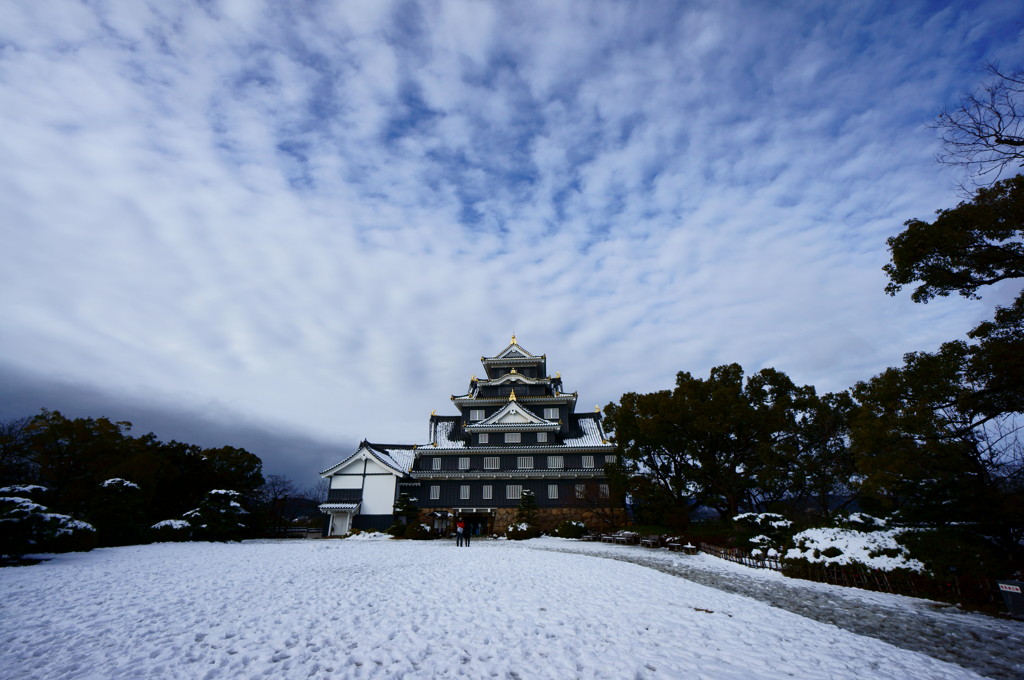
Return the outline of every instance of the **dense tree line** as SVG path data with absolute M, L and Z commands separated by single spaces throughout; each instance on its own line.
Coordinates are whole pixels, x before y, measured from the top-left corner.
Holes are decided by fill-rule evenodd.
M 818 396 L 812 386 L 797 386 L 781 371 L 767 368 L 747 377 L 736 363 L 713 368 L 706 379 L 679 372 L 674 389 L 647 394 L 630 393 L 606 407 L 607 421 L 625 465 L 625 483 L 637 503 L 638 522 L 684 526 L 696 506 L 714 507 L 725 518 L 734 518 L 739 510 L 777 511 L 815 524 L 849 504 L 913 525 L 946 528 L 1008 558 L 1020 560 L 1024 533 L 1024 456 L 1020 417 L 1024 407 L 1024 295 L 1024 290 L 963 338 L 945 343 L 935 352 L 909 352 L 902 363 L 842 392 Z M 983 186 L 954 208 L 939 211 L 933 221 L 909 219 L 901 233 L 887 240 L 892 260 L 885 268 L 890 296 L 912 285 L 912 300 L 922 303 L 954 293 L 975 300 L 996 284 L 1011 285 L 1024 279 L 1024 176 L 1018 175 Z M 940 161 L 964 167 L 969 185 L 993 178 L 1024 159 L 1024 77 L 1020 71 L 1006 74 L 990 66 L 996 78 L 979 93 L 963 96 L 960 110 L 942 112 L 937 123 L 946 150 Z
M 706 379 L 679 372 L 674 389 L 647 394 L 628 394 L 606 408 L 608 423 L 624 462 L 627 482 L 641 522 L 684 527 L 693 508 L 707 505 L 729 519 L 742 510 L 781 512 L 814 523 L 850 504 L 906 523 L 955 528 L 1007 556 L 1019 558 L 1024 534 L 1024 449 L 1019 418 L 1024 407 L 1024 295 L 1023 291 L 962 339 L 944 343 L 937 351 L 907 353 L 903 363 L 842 392 L 818 396 L 812 386 L 797 386 L 781 371 L 766 368 L 746 378 L 739 364 L 714 367 Z M 908 220 L 905 231 L 889 240 L 893 263 L 887 266 L 890 293 L 915 282 L 914 299 L 921 302 L 953 293 L 976 298 L 979 290 L 998 282 L 1024 279 L 1024 177 L 1018 176 L 978 190 L 973 200 L 940 212 L 932 223 Z
M 35 507 L 94 526 L 96 542 L 101 545 L 132 544 L 153 538 L 150 528 L 163 521 L 164 536 L 189 525 L 188 537 L 214 539 L 239 538 L 268 524 L 268 504 L 292 488 L 275 477 L 272 490 L 265 483 L 260 459 L 246 450 L 230 446 L 207 448 L 176 441 L 160 442 L 153 433 L 137 436 L 130 435 L 131 424 L 102 418 L 68 418 L 56 411 L 43 410 L 40 414 L 0 424 L 0 489 L 9 489 L 0 495 L 22 500 L 7 502 L 6 511 L 23 514 Z M 9 545 L 3 551 L 13 552 Z

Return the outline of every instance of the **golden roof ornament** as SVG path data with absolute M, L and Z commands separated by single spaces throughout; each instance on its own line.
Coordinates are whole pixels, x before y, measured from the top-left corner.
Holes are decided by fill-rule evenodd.
M 560 372 L 557 372 L 556 370 L 556 377 L 557 379 L 561 379 Z
M 431 412 L 431 417 L 436 416 L 436 409 L 433 409 Z
M 517 371 L 515 367 L 512 367 L 510 373 L 513 374 L 517 374 Z
M 509 400 L 511 402 L 517 401 L 517 399 L 513 388 L 510 395 Z
M 513 332 L 511 339 L 511 343 L 512 345 L 516 345 L 517 343 L 517 341 L 515 333 Z
M 600 413 L 601 411 L 600 407 L 596 405 L 595 406 L 595 410 L 594 408 L 595 413 Z

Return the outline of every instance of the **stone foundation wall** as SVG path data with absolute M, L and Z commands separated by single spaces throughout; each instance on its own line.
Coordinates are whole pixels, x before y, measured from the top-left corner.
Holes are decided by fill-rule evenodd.
M 538 520 L 541 530 L 546 533 L 552 533 L 564 520 L 584 522 L 589 529 L 597 531 L 625 526 L 628 519 L 624 508 L 604 509 L 599 513 L 595 513 L 592 509 L 583 507 L 565 507 L 561 508 L 538 508 Z M 514 523 L 518 512 L 518 507 L 496 508 L 489 533 L 502 534 Z M 432 526 L 433 519 L 427 515 L 437 509 L 420 512 L 420 522 Z M 454 530 L 455 518 L 450 520 L 450 530 Z M 446 508 L 448 512 L 454 513 L 454 509 Z

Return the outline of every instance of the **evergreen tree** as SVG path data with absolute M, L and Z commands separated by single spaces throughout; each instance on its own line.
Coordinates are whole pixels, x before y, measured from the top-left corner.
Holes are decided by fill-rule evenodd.
M 538 527 L 538 522 L 539 512 L 535 494 L 532 490 L 524 489 L 522 493 L 517 511 L 516 520 L 517 524 L 525 524 L 531 527 Z
M 249 513 L 240 505 L 241 494 L 232 490 L 211 490 L 206 496 L 198 508 L 185 513 L 184 518 L 193 526 L 193 539 L 214 541 L 239 541 L 245 536 L 247 529 L 243 518 Z
M 16 559 L 28 553 L 49 552 L 63 552 L 75 550 L 90 550 L 95 544 L 95 530 L 91 525 L 66 515 L 53 513 L 38 501 L 47 494 L 47 488 L 36 485 L 17 485 L 0 488 L 0 556 Z

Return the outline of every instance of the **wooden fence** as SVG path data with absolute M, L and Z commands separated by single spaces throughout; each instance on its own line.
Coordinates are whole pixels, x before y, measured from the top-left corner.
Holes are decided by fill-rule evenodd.
M 763 556 L 759 557 L 751 556 L 748 551 L 745 551 L 738 548 L 725 548 L 701 542 L 699 542 L 698 547 L 701 551 L 723 559 L 756 568 L 764 568 L 776 571 L 782 571 L 782 565 L 779 557 L 773 557 Z
M 787 564 L 785 568 L 778 557 L 751 557 L 747 551 L 736 548 L 725 548 L 705 543 L 698 543 L 699 550 L 714 556 L 751 567 L 783 571 L 789 576 L 830 584 L 946 601 L 968 602 L 980 605 L 998 604 L 1001 600 L 996 583 L 989 579 L 964 576 L 952 573 L 946 578 L 937 578 L 930 575 L 907 571 L 889 572 L 860 565 L 830 565 L 818 563 Z

